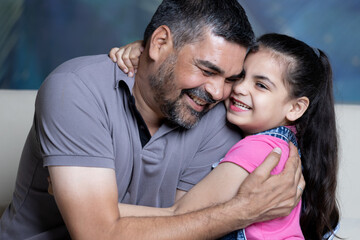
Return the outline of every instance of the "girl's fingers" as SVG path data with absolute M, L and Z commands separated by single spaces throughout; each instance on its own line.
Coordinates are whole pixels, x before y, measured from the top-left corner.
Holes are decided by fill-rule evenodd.
M 113 60 L 112 61 L 116 63 L 123 72 L 128 74 L 129 77 L 133 77 L 137 70 L 138 65 L 140 56 L 144 49 L 142 45 L 142 42 L 143 41 L 139 40 L 119 48 L 117 47 L 112 48 L 109 53 L 109 57 Z
M 125 64 L 128 69 L 128 73 L 129 77 L 133 77 L 134 71 L 134 67 L 132 62 L 130 58 L 130 54 L 133 50 L 132 47 L 126 47 L 122 55 L 122 59 L 124 64 Z
M 129 70 L 128 69 L 125 63 L 124 63 L 122 55 L 123 55 L 124 49 L 125 48 L 121 48 L 115 53 L 117 61 L 116 62 L 119 67 L 124 73 L 128 73 Z
M 120 49 L 117 47 L 115 47 L 111 49 L 109 53 L 109 57 L 111 58 L 114 63 L 118 61 L 117 60 L 115 53 L 116 55 L 116 52 Z

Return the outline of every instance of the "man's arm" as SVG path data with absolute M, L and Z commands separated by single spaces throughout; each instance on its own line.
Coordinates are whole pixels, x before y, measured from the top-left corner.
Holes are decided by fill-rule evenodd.
M 214 239 L 234 230 L 243 228 L 254 222 L 262 221 L 282 216 L 288 215 L 300 199 L 301 191 L 296 192 L 298 184 L 303 188 L 305 184 L 302 178 L 300 162 L 296 154 L 296 150 L 292 149 L 290 157 L 284 171 L 279 175 L 270 176 L 270 170 L 277 165 L 279 158 L 278 153 L 271 153 L 264 163 L 245 179 L 235 197 L 224 203 L 189 213 L 170 217 L 122 217 L 118 210 L 117 191 L 114 171 L 110 169 L 75 167 L 49 167 L 55 198 L 71 236 L 75 239 L 185 239 Z
M 233 229 L 226 228 L 220 229 L 220 226 L 216 226 L 224 220 L 222 216 L 220 207 L 209 209 L 205 209 L 201 211 L 188 214 L 170 217 L 147 217 L 139 218 L 122 217 L 117 208 L 117 193 L 114 170 L 102 168 L 64 167 L 56 166 L 49 168 L 54 195 L 59 208 L 70 234 L 73 239 L 204 239 L 215 238 Z

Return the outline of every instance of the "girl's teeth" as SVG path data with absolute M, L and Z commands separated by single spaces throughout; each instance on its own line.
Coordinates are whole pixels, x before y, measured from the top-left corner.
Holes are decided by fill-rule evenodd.
M 238 107 L 244 110 L 248 110 L 251 108 L 243 104 L 236 101 L 233 101 L 233 104 Z

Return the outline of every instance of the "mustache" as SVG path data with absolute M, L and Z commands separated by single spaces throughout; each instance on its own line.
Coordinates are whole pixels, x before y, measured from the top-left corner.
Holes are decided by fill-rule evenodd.
M 181 95 L 186 94 L 190 94 L 195 96 L 204 100 L 209 104 L 213 104 L 217 102 L 218 101 L 214 100 L 210 94 L 204 90 L 200 88 L 194 88 L 190 89 L 183 89 L 181 93 Z

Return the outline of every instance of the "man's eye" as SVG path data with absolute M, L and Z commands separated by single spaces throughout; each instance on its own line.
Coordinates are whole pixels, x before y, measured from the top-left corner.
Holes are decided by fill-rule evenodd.
M 203 69 L 202 71 L 204 75 L 208 76 L 212 76 L 215 74 L 213 72 L 209 71 Z
M 227 78 L 225 81 L 229 83 L 233 83 L 241 79 L 239 78 Z
M 257 85 L 255 86 L 257 86 L 264 89 L 268 89 L 268 87 L 264 84 L 260 82 L 259 82 L 255 84 Z

